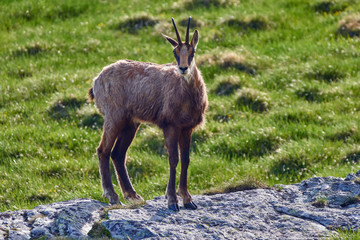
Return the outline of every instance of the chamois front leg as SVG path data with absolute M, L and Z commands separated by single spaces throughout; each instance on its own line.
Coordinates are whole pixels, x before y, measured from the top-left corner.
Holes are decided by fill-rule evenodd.
M 136 134 L 138 128 L 140 124 L 129 121 L 123 129 L 117 138 L 116 143 L 111 153 L 111 157 L 113 161 L 117 175 L 118 181 L 122 190 L 124 198 L 131 201 L 141 201 L 144 199 L 139 195 L 137 194 L 130 181 L 126 167 L 126 154 L 127 150 Z
M 183 200 L 184 207 L 188 209 L 197 209 L 197 205 L 192 201 L 192 197 L 187 188 L 187 174 L 188 168 L 190 161 L 190 145 L 191 141 L 192 129 L 187 129 L 182 131 L 179 139 L 179 143 L 181 156 L 181 170 L 179 186 L 178 190 L 180 195 Z
M 169 126 L 164 129 L 164 133 L 165 141 L 169 157 L 170 173 L 169 181 L 167 187 L 166 193 L 166 197 L 168 201 L 168 208 L 171 210 L 175 211 L 179 211 L 178 200 L 176 193 L 175 185 L 176 183 L 176 169 L 179 159 L 178 146 L 179 132 L 177 128 L 170 126 Z

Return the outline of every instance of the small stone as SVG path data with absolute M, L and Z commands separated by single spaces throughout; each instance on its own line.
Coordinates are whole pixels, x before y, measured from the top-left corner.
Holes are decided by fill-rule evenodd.
M 356 175 L 352 173 L 348 174 L 344 180 L 347 181 L 353 181 L 356 177 Z
M 41 227 L 38 227 L 34 228 L 31 232 L 31 237 L 36 239 L 37 238 L 41 238 L 39 237 L 44 236 L 46 231 L 45 228 Z

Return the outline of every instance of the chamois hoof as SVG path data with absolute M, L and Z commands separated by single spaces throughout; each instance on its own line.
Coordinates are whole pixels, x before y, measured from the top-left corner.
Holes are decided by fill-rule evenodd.
M 196 204 L 193 202 L 188 202 L 190 203 L 185 203 L 184 206 L 184 208 L 192 210 L 194 210 L 198 208 Z
M 109 200 L 109 204 L 111 205 L 120 204 L 118 205 L 123 205 L 120 201 L 120 199 L 117 194 L 111 194 L 113 195 L 107 194 L 103 194 L 103 198 L 104 197 Z
M 168 205 L 168 208 L 173 211 L 178 212 L 180 211 L 180 209 L 178 205 L 179 204 L 171 204 L 173 205 Z

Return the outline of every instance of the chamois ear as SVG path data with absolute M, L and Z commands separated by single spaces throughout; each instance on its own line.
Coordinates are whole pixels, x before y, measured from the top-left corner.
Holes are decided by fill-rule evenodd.
M 174 47 L 174 48 L 178 46 L 178 42 L 172 38 L 168 36 L 167 36 L 164 34 L 161 35 Z
M 197 30 L 195 30 L 191 41 L 191 46 L 195 49 L 196 49 L 199 39 L 199 34 Z

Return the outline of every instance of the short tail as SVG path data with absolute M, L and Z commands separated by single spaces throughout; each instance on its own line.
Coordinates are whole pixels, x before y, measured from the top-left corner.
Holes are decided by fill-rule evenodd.
M 93 101 L 95 97 L 94 95 L 93 88 L 90 88 L 88 92 L 88 97 L 90 101 Z

